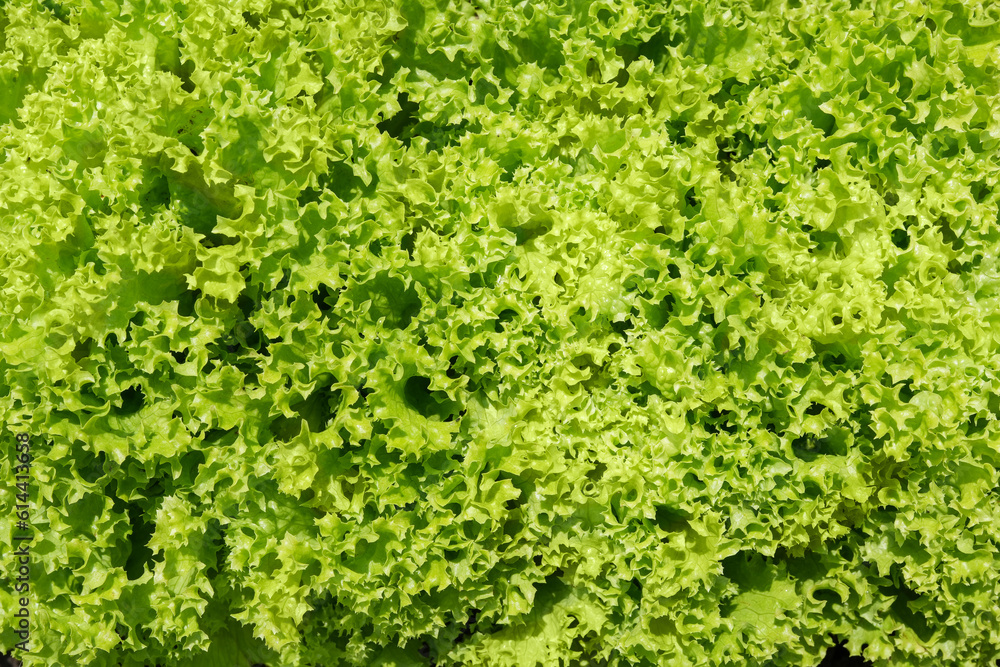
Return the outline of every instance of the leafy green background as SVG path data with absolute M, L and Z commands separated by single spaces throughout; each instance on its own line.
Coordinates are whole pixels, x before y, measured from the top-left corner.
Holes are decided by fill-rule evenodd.
M 1000 657 L 998 290 L 999 5 L 993 2 L 745 0 L 472 2 L 331 0 L 190 2 L 9 0 L 0 6 L 0 410 L 3 424 L 1 477 L 11 481 L 15 432 L 34 437 L 33 651 L 25 665 L 498 665 L 811 665 L 837 641 L 880 666 L 988 665 Z M 6 556 L 0 596 L 0 649 L 12 648 L 14 558 Z M 0 496 L 0 542 L 11 544 L 14 496 L 6 481 Z

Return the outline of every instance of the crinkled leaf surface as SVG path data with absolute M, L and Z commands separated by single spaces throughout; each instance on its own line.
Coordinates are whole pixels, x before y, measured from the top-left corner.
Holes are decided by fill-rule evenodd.
M 637 665 L 816 665 L 834 642 L 883 666 L 988 665 L 1000 657 L 1000 499 L 999 308 L 1000 5 L 990 2 L 848 0 L 506 1 L 236 0 L 221 2 L 7 0 L 0 7 L 0 534 L 12 544 L 14 434 L 32 435 L 32 653 L 23 656 L 30 666 Z M 0 593 L 0 649 L 14 647 L 15 561 L 7 555 Z

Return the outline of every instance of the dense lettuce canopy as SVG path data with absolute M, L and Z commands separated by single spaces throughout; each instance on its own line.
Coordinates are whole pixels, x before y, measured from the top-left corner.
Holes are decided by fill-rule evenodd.
M 881 666 L 991 665 L 1000 655 L 1000 303 L 998 195 L 1000 119 L 1000 5 L 989 1 L 702 0 L 449 0 L 9 0 L 0 3 L 0 469 L 0 535 L 8 546 L 15 531 L 14 434 L 33 437 L 32 651 L 25 666 L 498 666 L 814 666 L 835 643 Z M 14 647 L 15 561 L 7 551 L 0 594 L 0 649 Z

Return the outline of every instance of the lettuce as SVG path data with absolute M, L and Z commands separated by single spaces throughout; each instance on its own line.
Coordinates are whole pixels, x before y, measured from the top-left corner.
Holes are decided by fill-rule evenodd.
M 792 0 L 497 2 L 236 0 L 228 2 L 14 0 L 0 4 L 0 440 L 13 453 L 18 432 L 32 436 L 32 640 L 24 665 L 326 665 L 816 665 L 834 644 L 881 666 L 981 665 L 999 659 L 1000 425 L 998 228 L 1000 13 L 992 2 Z M 8 553 L 0 596 L 0 649 L 15 648 L 15 561 Z M 0 533 L 8 545 L 17 533 L 13 482 L 0 493 Z M 13 480 L 15 457 L 5 455 L 0 475 Z

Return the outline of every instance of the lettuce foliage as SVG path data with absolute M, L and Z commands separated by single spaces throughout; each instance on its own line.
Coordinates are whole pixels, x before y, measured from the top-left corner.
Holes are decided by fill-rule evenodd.
M 6 453 L 20 430 L 35 437 L 33 648 L 26 665 L 687 665 L 813 665 L 837 641 L 879 665 L 982 665 L 999 657 L 1000 426 L 998 229 L 1000 10 L 992 1 L 548 0 L 235 0 L 223 2 L 9 0 L 0 7 L 0 404 Z M 1 647 L 11 648 L 17 596 L 9 580 L 0 587 Z M 0 531 L 10 545 L 14 493 L 4 487 Z M 4 455 L 0 473 L 12 480 L 12 456 Z

